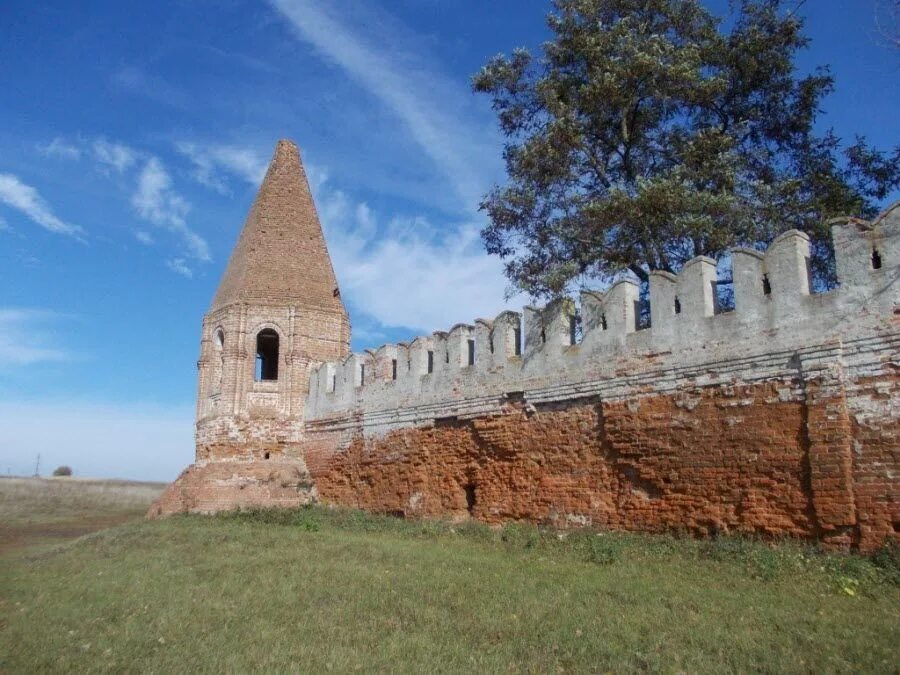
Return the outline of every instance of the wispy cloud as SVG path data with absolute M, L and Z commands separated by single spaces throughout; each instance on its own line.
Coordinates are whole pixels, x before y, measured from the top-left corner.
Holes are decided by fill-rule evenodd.
M 29 308 L 0 307 L 0 371 L 13 367 L 33 365 L 38 363 L 69 360 L 73 357 L 69 352 L 59 346 L 50 324 L 62 318 L 58 314 L 45 310 Z
M 81 149 L 77 146 L 64 140 L 60 137 L 56 137 L 49 143 L 37 146 L 39 152 L 46 156 L 69 160 L 78 160 L 81 156 Z
M 259 185 L 265 173 L 267 166 L 266 160 L 256 151 L 250 148 L 224 144 L 201 145 L 193 142 L 178 142 L 176 146 L 177 151 L 189 159 L 194 167 L 192 175 L 198 182 L 222 194 L 228 194 L 227 182 L 222 172 L 233 175 L 253 186 Z
M 444 236 L 434 237 L 431 233 L 438 229 L 422 217 L 396 217 L 382 224 L 366 203 L 352 200 L 345 192 L 329 188 L 325 171 L 310 166 L 310 174 L 319 177 L 313 188 L 341 288 L 355 315 L 361 313 L 385 326 L 405 327 L 426 332 L 447 328 L 460 321 L 471 321 L 478 317 L 492 317 L 505 308 L 504 296 L 505 282 L 500 261 L 485 254 L 475 224 L 463 223 L 447 228 Z M 367 337 L 378 339 L 381 332 L 367 321 Z
M 183 258 L 175 258 L 167 261 L 166 264 L 171 270 L 189 279 L 193 278 L 193 270 L 188 266 L 187 261 Z
M 107 167 L 113 168 L 116 172 L 121 173 L 133 166 L 136 162 L 140 153 L 132 148 L 123 144 L 114 142 L 107 141 L 106 139 L 101 138 L 96 140 L 92 144 L 92 148 L 95 159 L 101 164 Z
M 56 216 L 35 188 L 24 183 L 17 177 L 11 174 L 0 173 L 0 201 L 21 212 L 38 225 L 52 232 L 71 236 L 81 239 L 85 233 L 81 227 L 67 223 Z
M 190 203 L 173 189 L 172 179 L 160 160 L 151 156 L 144 165 L 138 176 L 137 188 L 132 196 L 131 203 L 138 215 L 148 222 L 179 235 L 186 249 L 186 256 L 204 262 L 211 261 L 211 256 L 208 243 L 187 225 L 186 217 L 191 207 Z
M 134 233 L 135 238 L 141 243 L 145 245 L 151 245 L 155 242 L 151 234 L 143 230 L 135 230 Z
M 412 138 L 437 167 L 462 200 L 465 209 L 471 213 L 498 173 L 500 145 L 490 123 L 473 112 L 472 97 L 466 83 L 453 80 L 440 72 L 439 68 L 428 65 L 420 49 L 414 59 L 402 48 L 403 43 L 413 39 L 403 27 L 383 10 L 371 6 L 364 11 L 376 14 L 360 20 L 360 8 L 341 13 L 334 10 L 335 4 L 307 0 L 269 0 L 270 4 L 288 20 L 298 38 L 311 45 L 327 60 L 336 64 L 369 93 L 378 99 L 404 123 Z M 380 34 L 372 27 L 389 24 L 392 30 Z

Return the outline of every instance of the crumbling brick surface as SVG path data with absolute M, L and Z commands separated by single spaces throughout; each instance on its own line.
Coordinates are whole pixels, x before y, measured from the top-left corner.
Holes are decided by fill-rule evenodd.
M 438 422 L 432 427 L 397 430 L 377 439 L 356 436 L 343 448 L 338 434 L 311 435 L 305 445 L 307 462 L 320 495 L 325 502 L 412 516 L 472 517 L 490 523 L 514 520 L 644 531 L 683 530 L 702 535 L 730 532 L 815 537 L 834 531 L 834 514 L 859 513 L 868 531 L 852 531 L 833 543 L 869 545 L 895 536 L 890 513 L 892 486 L 882 462 L 889 454 L 896 467 L 896 449 L 883 441 L 897 432 L 896 419 L 872 427 L 869 432 L 881 449 L 856 466 L 856 477 L 864 482 L 867 497 L 855 508 L 846 482 L 853 483 L 843 457 L 831 462 L 831 439 L 843 437 L 835 431 L 822 431 L 823 443 L 809 441 L 806 420 L 812 412 L 803 400 L 782 401 L 783 382 L 743 387 L 712 387 L 666 396 L 651 396 L 616 402 L 580 401 L 542 406 L 531 413 L 520 407 L 501 415 L 471 420 Z M 836 485 L 837 497 L 817 495 L 813 486 Z M 474 489 L 474 504 L 467 500 L 467 488 Z
M 305 465 L 300 459 L 282 457 L 261 461 L 231 461 L 199 462 L 187 468 L 151 507 L 148 516 L 155 517 L 176 513 L 211 513 L 239 508 L 262 507 L 294 507 L 308 504 L 316 500 L 316 491 Z

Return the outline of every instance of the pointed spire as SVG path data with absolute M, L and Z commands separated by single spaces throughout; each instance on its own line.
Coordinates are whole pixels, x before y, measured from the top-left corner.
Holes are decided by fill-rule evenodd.
M 297 146 L 290 140 L 279 140 L 275 152 L 213 300 L 211 310 L 235 302 L 281 302 L 344 311 L 323 233 Z

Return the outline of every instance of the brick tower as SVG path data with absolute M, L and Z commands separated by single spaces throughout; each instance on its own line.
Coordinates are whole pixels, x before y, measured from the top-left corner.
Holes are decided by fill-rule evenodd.
M 311 364 L 342 359 L 349 353 L 350 326 L 297 146 L 289 140 L 279 142 L 202 326 L 196 430 L 196 463 L 182 474 L 154 508 L 160 511 L 212 511 L 241 505 L 302 503 L 310 498 L 312 489 L 299 447 L 303 434 L 303 417 Z

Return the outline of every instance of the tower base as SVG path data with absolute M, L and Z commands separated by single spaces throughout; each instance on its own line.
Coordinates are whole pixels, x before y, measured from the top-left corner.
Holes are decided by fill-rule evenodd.
M 174 483 L 169 486 L 149 510 L 147 516 L 151 518 L 161 517 L 178 513 L 199 513 L 206 514 L 243 508 L 266 507 L 295 507 L 317 502 L 317 492 L 305 463 L 299 458 L 280 457 L 267 460 L 227 460 L 198 462 L 185 469 Z

